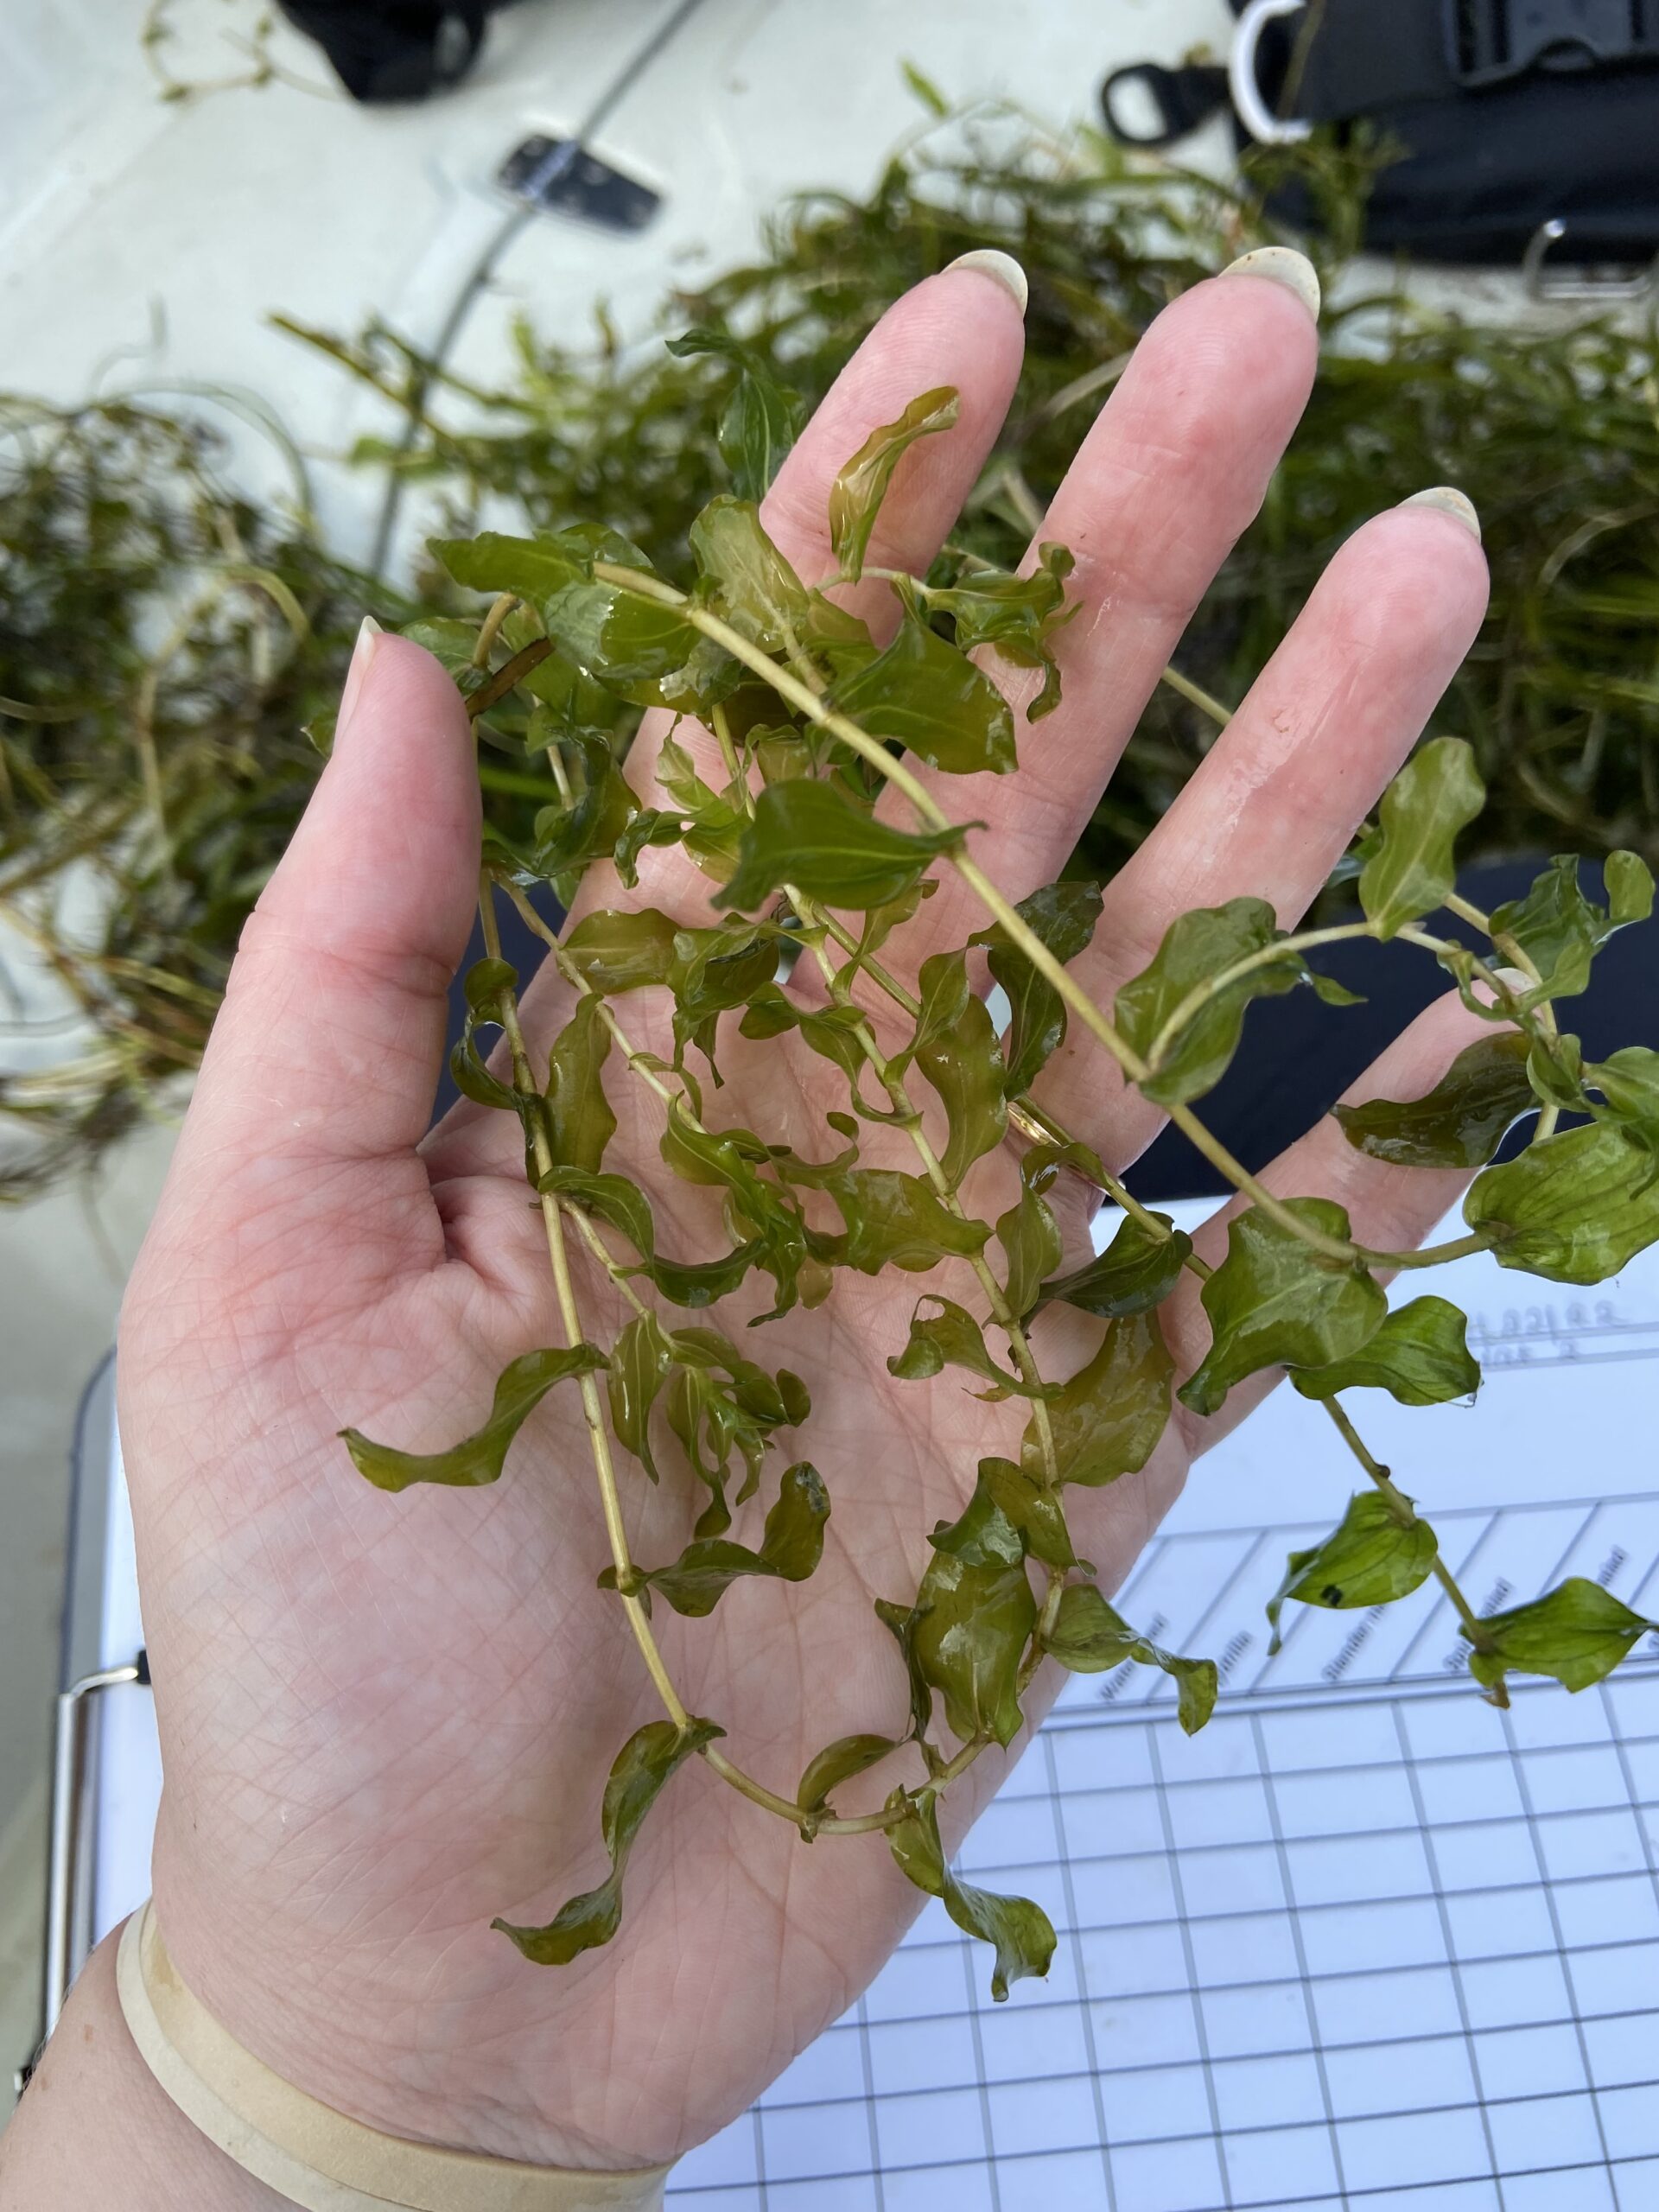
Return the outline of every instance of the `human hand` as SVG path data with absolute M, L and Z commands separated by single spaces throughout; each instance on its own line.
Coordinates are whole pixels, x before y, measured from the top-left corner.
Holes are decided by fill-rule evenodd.
M 405 1448 L 434 1450 L 479 1425 L 507 1358 L 562 1339 L 515 1124 L 465 1104 L 426 1135 L 449 982 L 476 897 L 477 792 L 468 728 L 448 677 L 413 645 L 380 637 L 353 664 L 333 761 L 247 932 L 121 1327 L 120 1406 L 167 1776 L 155 1859 L 157 1908 L 182 1977 L 245 2044 L 312 2094 L 391 2133 L 554 2164 L 634 2166 L 671 2157 L 729 2120 L 869 1980 L 918 1903 L 878 1842 L 802 1844 L 692 1761 L 635 1850 L 621 1934 L 563 1968 L 531 1967 L 487 1923 L 538 1920 L 598 1872 L 597 1801 L 618 1745 L 659 1709 L 616 1605 L 593 1586 L 607 1549 L 575 1399 L 556 1392 L 522 1434 L 505 1478 L 485 1494 L 423 1488 L 391 1501 L 360 1481 L 336 1435 L 348 1423 Z M 951 813 L 986 823 L 970 849 L 1015 897 L 1058 874 L 1203 589 L 1259 504 L 1310 385 L 1316 334 L 1294 289 L 1246 272 L 1197 286 L 1152 327 L 1084 446 L 1041 531 L 1077 554 L 1061 709 L 1024 734 L 1018 779 L 951 779 Z M 1146 963 L 1175 913 L 1252 891 L 1294 920 L 1416 737 L 1479 624 L 1485 577 L 1475 537 L 1444 510 L 1384 514 L 1342 548 L 1294 629 L 1163 824 L 1114 881 L 1078 978 L 1100 1004 Z M 726 1726 L 732 1755 L 786 1795 L 813 1751 L 852 1731 L 899 1732 L 905 1684 L 871 1600 L 913 1590 L 933 1522 L 961 1510 L 977 1459 L 1017 1433 L 1018 1414 L 890 1378 L 916 1289 L 838 1273 L 827 1306 L 769 1325 L 766 1357 L 803 1375 L 815 1405 L 805 1442 L 834 1503 L 823 1565 L 808 1585 L 737 1584 L 706 1622 L 660 1614 L 657 1634 L 687 1706 Z M 970 266 L 918 285 L 874 332 L 798 443 L 763 510 L 772 537 L 808 582 L 833 571 L 823 516 L 830 480 L 869 431 L 930 386 L 960 388 L 960 423 L 907 455 L 883 509 L 872 563 L 925 569 L 989 452 L 1018 375 L 1020 316 L 1007 288 Z M 1339 1198 L 1367 1244 L 1404 1247 L 1445 1211 L 1457 1178 L 1376 1166 L 1324 1123 L 1266 1173 L 1270 1189 Z M 1070 1505 L 1074 1537 L 1113 1588 L 1178 1491 L 1188 1461 L 1259 1392 L 1243 1389 L 1208 1423 L 1178 1411 L 1147 1469 Z M 730 1036 L 715 1115 L 785 1141 L 816 1129 L 820 1062 Z M 1116 1171 L 1150 1141 L 1158 1116 L 1073 1043 L 1046 1069 L 1037 1096 Z M 657 1168 L 661 1107 L 637 1085 L 613 1081 L 613 1147 L 691 1251 L 710 1217 Z M 1484 1027 L 1455 1001 L 1430 1010 L 1355 1091 L 1413 1096 Z M 589 882 L 584 899 L 706 919 L 709 885 L 674 850 L 645 855 L 636 893 Z M 686 1505 L 669 1483 L 626 1501 L 638 1556 L 668 1557 L 685 1536 Z M 951 878 L 906 936 L 906 959 L 959 944 L 984 920 Z M 1067 1371 L 1091 1350 L 1090 1324 L 1051 1310 L 1033 1334 L 1049 1371 Z M 524 999 L 533 1058 L 569 1014 L 570 993 L 550 968 Z M 1207 1325 L 1185 1289 L 1160 1311 L 1179 1369 L 1198 1363 Z M 969 1209 L 988 1218 L 1012 1201 L 1017 1171 L 1006 1154 L 974 1170 Z M 992 1750 L 947 1800 L 958 1830 L 1007 1770 Z M 581 1294 L 601 1338 L 621 1316 L 606 1280 L 588 1270 Z M 647 726 L 628 766 L 642 797 L 662 729 Z M 1088 1211 L 1080 1185 L 1065 1193 L 1077 1240 Z

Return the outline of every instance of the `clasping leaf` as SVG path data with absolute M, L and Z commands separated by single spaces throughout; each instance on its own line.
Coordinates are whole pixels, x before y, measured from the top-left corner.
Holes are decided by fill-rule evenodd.
M 605 1354 L 585 1341 L 570 1348 L 532 1351 L 512 1361 L 497 1379 L 490 1418 L 483 1427 L 447 1451 L 421 1455 L 373 1443 L 354 1427 L 340 1432 L 359 1472 L 378 1487 L 395 1493 L 419 1482 L 465 1487 L 493 1484 L 501 1475 L 507 1451 L 524 1421 L 558 1381 L 606 1367 Z
M 1203 1287 L 1202 1301 L 1211 1325 L 1212 1340 L 1203 1363 L 1178 1393 L 1184 1403 L 1201 1415 L 1215 1413 L 1234 1385 L 1262 1370 L 1285 1363 L 1319 1368 L 1351 1357 L 1376 1332 L 1388 1311 L 1384 1294 L 1363 1266 L 1325 1259 L 1261 1207 L 1253 1206 L 1230 1223 L 1228 1255 Z M 1346 1239 L 1350 1232 L 1346 1210 L 1330 1199 L 1306 1198 L 1285 1201 L 1288 1211 L 1330 1237 Z
M 1470 747 L 1464 740 L 1447 737 L 1421 745 L 1382 796 L 1379 810 L 1380 832 L 1361 872 L 1358 887 L 1361 906 L 1381 939 L 1392 938 L 1401 927 L 1439 908 L 1455 881 L 1453 849 L 1458 834 L 1479 814 L 1486 794 Z
M 1596 1581 L 1573 1577 L 1541 1599 L 1506 1611 L 1487 1616 L 1481 1621 L 1479 1642 L 1470 1660 L 1471 1672 L 1485 1688 L 1496 1689 L 1509 1671 L 1551 1676 L 1573 1693 L 1603 1681 L 1626 1656 L 1641 1637 L 1657 1625 L 1630 1609 Z
M 1281 1649 L 1280 1619 L 1284 1604 L 1291 1600 L 1326 1608 L 1368 1607 L 1394 1602 L 1417 1589 L 1431 1573 L 1438 1552 L 1437 1538 L 1427 1522 L 1410 1513 L 1409 1501 L 1402 1501 L 1403 1510 L 1381 1491 L 1355 1494 L 1338 1528 L 1321 1545 L 1290 1553 L 1285 1577 L 1266 1609 L 1272 1632 L 1270 1654 Z
M 1154 1643 L 1122 1619 L 1092 1584 L 1073 1584 L 1063 1592 L 1055 1622 L 1045 1640 L 1045 1649 L 1073 1673 L 1108 1673 L 1127 1662 L 1156 1667 L 1177 1683 L 1179 1722 L 1186 1734 L 1195 1733 L 1211 1717 L 1218 1693 L 1219 1675 L 1215 1662 L 1181 1657 Z
M 636 1586 L 645 1586 L 660 1594 L 677 1614 L 692 1618 L 707 1617 L 734 1579 L 754 1576 L 801 1582 L 815 1573 L 822 1556 L 824 1527 L 830 1511 L 829 1497 L 817 1471 L 809 1462 L 799 1462 L 785 1470 L 779 1497 L 767 1515 L 761 1544 L 758 1551 L 719 1537 L 692 1541 L 672 1565 L 639 1573 Z M 613 1567 L 601 1574 L 600 1586 L 613 1589 L 618 1586 Z
M 959 397 L 955 387 L 941 386 L 923 393 L 907 405 L 895 422 L 876 429 L 838 474 L 830 494 L 828 517 L 832 549 L 847 580 L 856 581 L 861 574 L 869 541 L 894 470 L 906 451 L 920 437 L 950 429 L 959 419 Z
M 905 1803 L 906 1815 L 887 1832 L 894 1860 L 912 1882 L 929 1895 L 941 1898 L 951 1920 L 966 1932 L 993 1945 L 997 1955 L 991 1985 L 994 1999 L 1005 2000 L 1014 1980 L 1046 1977 L 1057 1940 L 1053 1928 L 1041 1908 L 1029 1900 L 1000 1896 L 960 1882 L 946 1865 L 939 1836 L 935 1796 L 930 1789 L 912 1800 L 901 1790 L 887 1801 L 891 1808 Z
M 860 808 L 832 785 L 805 778 L 766 786 L 756 800 L 753 819 L 743 833 L 736 873 L 715 899 L 715 905 L 753 911 L 787 883 L 833 907 L 855 910 L 880 906 L 899 897 L 920 881 L 934 858 L 962 842 L 961 828 L 926 832 L 899 831 Z
M 1529 1040 L 1518 1033 L 1508 1032 L 1483 1039 L 1460 1052 L 1440 1082 L 1421 1097 L 1403 1103 L 1376 1098 L 1354 1105 L 1338 1104 L 1332 1110 L 1351 1144 L 1369 1156 L 1400 1166 L 1468 1169 L 1488 1162 L 1515 1122 L 1538 1103 L 1528 1073 Z
M 603 1792 L 601 1833 L 611 1860 L 611 1872 L 597 1888 L 571 1898 L 548 1924 L 539 1927 L 518 1926 L 498 1917 L 491 1926 L 509 1936 L 524 1957 L 538 1964 L 565 1964 L 585 1950 L 611 1941 L 620 1923 L 623 1873 L 643 1819 L 668 1780 L 684 1761 L 725 1732 L 710 1721 L 693 1719 L 683 1733 L 668 1719 L 649 1722 L 627 1740 L 613 1765 Z

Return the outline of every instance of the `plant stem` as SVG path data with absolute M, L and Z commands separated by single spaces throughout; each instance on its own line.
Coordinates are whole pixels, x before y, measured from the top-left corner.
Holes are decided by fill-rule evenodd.
M 631 1588 L 632 1568 L 601 1397 L 594 1376 L 589 1372 L 580 1378 L 582 1407 L 621 1600 L 641 1655 L 670 1718 L 683 1734 L 690 1719 L 675 1688 L 658 1647 L 641 1599 Z M 567 1345 L 573 1347 L 584 1339 L 571 1276 L 557 1198 L 543 1192 L 539 1199 L 556 1298 Z M 540 1090 L 532 1078 L 514 991 L 507 985 L 499 994 L 499 1010 L 512 1055 L 515 1087 L 522 1096 L 540 1099 Z M 490 878 L 485 876 L 479 909 L 486 952 L 492 959 L 502 958 Z M 545 1129 L 538 1116 L 531 1117 L 531 1148 L 538 1171 L 544 1175 L 554 1164 Z

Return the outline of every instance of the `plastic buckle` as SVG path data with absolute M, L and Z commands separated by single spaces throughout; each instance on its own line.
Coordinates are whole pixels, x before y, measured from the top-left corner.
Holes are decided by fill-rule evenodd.
M 1446 0 L 1446 52 L 1452 74 L 1465 89 L 1477 89 L 1510 80 L 1535 67 L 1557 71 L 1580 71 L 1631 59 L 1659 61 L 1659 0 Z

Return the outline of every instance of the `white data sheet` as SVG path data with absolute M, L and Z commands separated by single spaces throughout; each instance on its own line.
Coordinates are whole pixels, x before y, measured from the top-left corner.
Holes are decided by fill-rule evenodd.
M 1479 1700 L 1438 1588 L 1376 1612 L 1288 1608 L 1284 1649 L 1270 1659 L 1263 1608 L 1290 1549 L 1333 1524 L 1356 1478 L 1320 1408 L 1284 1390 L 1205 1461 L 1117 1602 L 1160 1642 L 1221 1662 L 1224 1690 L 1214 1720 L 1192 1740 L 1179 1732 L 1167 1679 L 1141 1668 L 1075 1680 L 963 1854 L 972 1877 L 1037 1897 L 1059 1932 L 1052 1973 L 992 2005 L 987 1959 L 931 1904 L 874 1986 L 739 2121 L 677 2167 L 668 2194 L 677 2212 L 1648 2212 L 1659 2204 L 1659 1640 L 1650 1639 L 1610 1684 L 1573 1698 L 1552 1686 L 1517 1688 L 1508 1716 Z M 1659 1254 L 1597 1292 L 1560 1292 L 1476 1258 L 1406 1281 L 1396 1300 L 1431 1288 L 1464 1305 L 1486 1380 L 1476 1404 L 1406 1410 L 1377 1391 L 1355 1395 L 1365 1436 L 1438 1523 L 1447 1557 L 1482 1610 L 1518 1603 L 1571 1572 L 1659 1615 Z M 114 1693 L 99 1730 L 97 1909 L 100 1932 L 143 1895 L 157 1772 L 148 1691 Z M 130 1656 L 132 1593 L 111 1589 L 109 1632 Z

